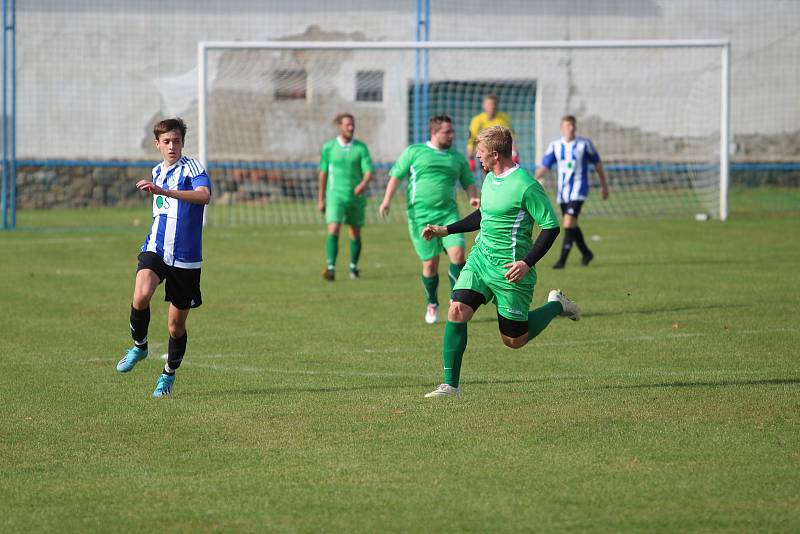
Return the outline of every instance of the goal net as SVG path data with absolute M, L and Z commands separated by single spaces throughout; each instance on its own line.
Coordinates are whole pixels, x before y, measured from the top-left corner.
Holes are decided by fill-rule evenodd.
M 589 173 L 593 192 L 582 213 L 589 215 L 662 216 L 693 216 L 699 213 L 726 218 L 727 147 L 727 41 L 660 42 L 457 43 L 299 42 L 208 42 L 199 44 L 199 152 L 215 183 L 215 199 L 207 214 L 210 225 L 323 222 L 317 206 L 320 147 L 337 134 L 332 118 L 339 112 L 351 112 L 356 118 L 355 137 L 367 143 L 376 171 L 370 188 L 367 221 L 374 222 L 393 161 L 410 142 L 426 142 L 428 117 L 445 113 L 452 118 L 455 131 L 454 148 L 466 154 L 470 119 L 480 112 L 485 95 L 496 94 L 500 111 L 510 116 L 521 164 L 533 173 L 550 141 L 558 138 L 561 115 L 576 115 L 579 135 L 593 139 L 607 172 L 611 194 L 607 202 L 600 199 L 597 172 Z M 551 170 L 543 183 L 554 200 L 556 176 Z M 402 194 L 392 211 L 393 220 L 402 220 Z

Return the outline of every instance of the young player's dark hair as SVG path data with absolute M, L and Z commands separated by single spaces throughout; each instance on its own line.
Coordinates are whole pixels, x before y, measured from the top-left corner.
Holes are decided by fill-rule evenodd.
M 569 122 L 574 126 L 576 126 L 577 122 L 575 116 L 571 115 L 566 115 L 561 118 L 561 122 Z
M 338 125 L 341 124 L 342 120 L 346 118 L 348 118 L 355 123 L 355 119 L 353 115 L 352 114 L 348 112 L 343 112 L 345 113 L 338 113 L 334 118 L 334 124 Z
M 185 137 L 187 130 L 187 126 L 181 118 L 173 118 L 169 119 L 163 120 L 155 124 L 153 131 L 156 140 L 158 140 L 161 135 L 177 129 L 181 134 L 182 140 L 185 141 Z
M 429 123 L 429 129 L 431 133 L 438 131 L 443 123 L 453 123 L 450 117 L 444 114 L 438 115 L 430 118 Z

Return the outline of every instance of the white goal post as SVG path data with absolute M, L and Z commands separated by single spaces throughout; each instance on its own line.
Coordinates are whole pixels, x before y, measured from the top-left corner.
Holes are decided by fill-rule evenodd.
M 728 205 L 730 126 L 730 41 L 726 39 L 686 39 L 678 40 L 521 41 L 475 42 L 450 41 L 426 42 L 328 41 L 199 41 L 197 49 L 198 69 L 198 155 L 201 162 L 207 167 L 215 162 L 209 160 L 209 70 L 208 57 L 210 51 L 229 52 L 240 50 L 258 50 L 276 53 L 294 51 L 408 51 L 426 54 L 432 50 L 493 51 L 529 51 L 534 54 L 543 51 L 562 50 L 570 52 L 579 50 L 648 49 L 664 50 L 675 49 L 710 49 L 719 51 L 718 109 L 719 124 L 718 167 L 718 218 L 723 221 L 728 218 Z M 541 139 L 537 139 L 536 153 L 542 152 Z M 542 106 L 541 101 L 537 98 L 536 107 Z M 541 136 L 541 131 L 536 131 L 537 137 Z M 424 64 L 427 70 L 427 56 Z M 717 119 L 715 110 L 713 118 Z

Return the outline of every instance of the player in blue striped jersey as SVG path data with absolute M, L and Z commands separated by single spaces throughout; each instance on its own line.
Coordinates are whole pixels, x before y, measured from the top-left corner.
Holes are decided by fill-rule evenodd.
M 165 300 L 170 302 L 168 317 L 169 340 L 167 362 L 157 382 L 153 398 L 171 394 L 176 372 L 183 359 L 187 342 L 186 321 L 190 309 L 201 305 L 200 278 L 201 273 L 203 212 L 211 197 L 211 184 L 208 174 L 198 161 L 182 155 L 187 127 L 180 118 L 162 120 L 154 126 L 155 145 L 163 157 L 163 162 L 152 168 L 152 180 L 141 180 L 136 185 L 137 189 L 153 194 L 153 223 L 138 256 L 138 265 L 130 317 L 130 326 L 134 345 L 117 364 L 117 371 L 127 372 L 148 355 L 147 335 L 150 318 L 150 301 L 158 285 L 165 280 Z
M 594 256 L 586 244 L 581 230 L 577 223 L 582 206 L 589 194 L 589 164 L 593 164 L 600 180 L 602 199 L 606 200 L 609 194 L 605 171 L 598 152 L 589 138 L 576 136 L 576 118 L 570 114 L 562 118 L 560 128 L 563 137 L 550 143 L 535 176 L 540 182 L 550 168 L 557 164 L 557 193 L 556 197 L 561 209 L 565 231 L 560 258 L 552 268 L 560 269 L 564 267 L 573 243 L 578 247 L 582 254 L 582 265 L 587 266 L 592 260 Z

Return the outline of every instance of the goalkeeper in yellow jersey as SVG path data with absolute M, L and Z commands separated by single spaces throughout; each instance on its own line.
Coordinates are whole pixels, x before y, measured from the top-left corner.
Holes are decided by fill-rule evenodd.
M 359 278 L 358 261 L 362 250 L 361 232 L 365 219 L 365 212 L 367 200 L 365 194 L 367 186 L 373 174 L 373 164 L 366 144 L 354 138 L 355 122 L 353 115 L 345 112 L 335 116 L 334 122 L 338 131 L 338 136 L 325 143 L 322 148 L 320 158 L 318 207 L 325 216 L 328 232 L 326 244 L 327 265 L 322 275 L 325 280 L 334 281 L 340 229 L 342 224 L 349 224 L 350 246 L 350 278 L 355 279 Z
M 513 134 L 513 130 L 511 118 L 506 113 L 498 111 L 499 98 L 494 94 L 489 94 L 484 97 L 482 104 L 482 113 L 475 115 L 471 120 L 469 128 L 469 137 L 467 143 L 467 153 L 471 172 L 476 173 L 476 167 L 475 152 L 477 145 L 477 136 L 480 131 L 492 126 L 503 126 L 509 129 Z M 519 159 L 516 147 L 512 140 L 512 162 L 518 163 Z

